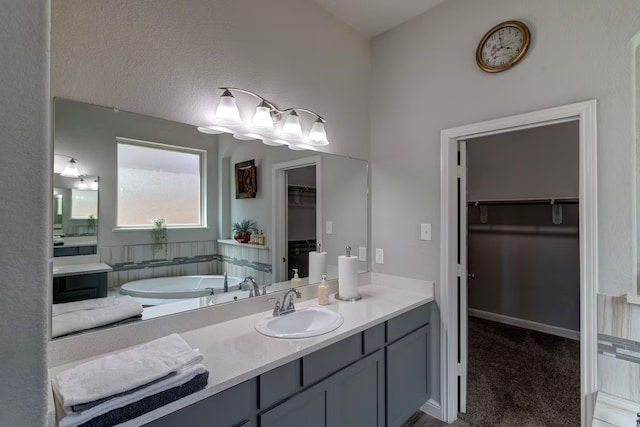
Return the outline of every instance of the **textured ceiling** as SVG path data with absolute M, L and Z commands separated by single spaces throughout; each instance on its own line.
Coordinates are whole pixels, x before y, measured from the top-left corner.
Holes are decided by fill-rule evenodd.
M 426 11 L 443 2 L 445 0 L 313 0 L 336 17 L 351 26 L 365 36 L 370 38 L 382 33 Z

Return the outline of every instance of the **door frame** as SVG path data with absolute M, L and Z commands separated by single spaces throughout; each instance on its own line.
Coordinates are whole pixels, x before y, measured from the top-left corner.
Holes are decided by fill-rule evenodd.
M 278 277 L 285 277 L 283 280 L 287 280 L 286 275 L 285 267 L 281 261 L 282 257 L 288 257 L 286 246 L 287 240 L 287 216 L 285 207 L 287 202 L 286 171 L 308 166 L 315 166 L 316 182 L 316 242 L 323 245 L 322 238 L 323 234 L 322 223 L 322 159 L 320 155 L 315 155 L 285 162 L 277 163 L 272 164 L 272 193 L 273 197 L 272 208 L 272 228 L 273 232 L 272 241 L 272 266 L 273 282 L 279 282 Z
M 597 191 L 597 140 L 596 99 L 582 102 L 441 130 L 441 197 L 440 286 L 435 294 L 441 311 L 441 405 L 440 409 L 443 421 L 452 422 L 457 418 L 458 404 L 458 380 L 460 368 L 458 364 L 458 294 L 457 279 L 461 271 L 466 271 L 466 266 L 457 265 L 458 235 L 457 212 L 458 207 L 457 182 L 460 171 L 457 162 L 458 141 L 483 136 L 571 121 L 579 121 L 579 187 L 580 305 L 581 425 L 590 425 L 597 388 L 597 367 L 596 283 L 598 276 Z

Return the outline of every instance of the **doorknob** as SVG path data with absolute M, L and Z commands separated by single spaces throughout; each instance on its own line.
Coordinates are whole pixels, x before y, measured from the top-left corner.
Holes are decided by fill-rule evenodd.
M 475 273 L 469 273 L 468 276 L 468 278 L 473 279 L 475 279 Z

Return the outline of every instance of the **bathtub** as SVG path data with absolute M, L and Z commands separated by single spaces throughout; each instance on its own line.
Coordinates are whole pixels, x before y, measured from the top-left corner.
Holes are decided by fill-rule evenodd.
M 203 276 L 189 276 L 167 277 L 138 280 L 123 284 L 120 289 L 120 294 L 129 295 L 133 297 L 144 298 L 176 299 L 195 298 L 219 294 L 223 293 L 224 289 L 224 276 L 205 275 Z M 243 279 L 238 277 L 228 277 L 228 291 L 238 290 Z

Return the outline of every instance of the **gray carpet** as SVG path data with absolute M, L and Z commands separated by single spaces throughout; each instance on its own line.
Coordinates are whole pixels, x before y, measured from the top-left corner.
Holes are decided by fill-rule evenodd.
M 459 414 L 460 418 L 475 426 L 482 427 L 530 427 L 580 426 L 580 356 L 579 342 L 555 336 L 470 317 L 469 324 L 468 397 L 466 414 Z

